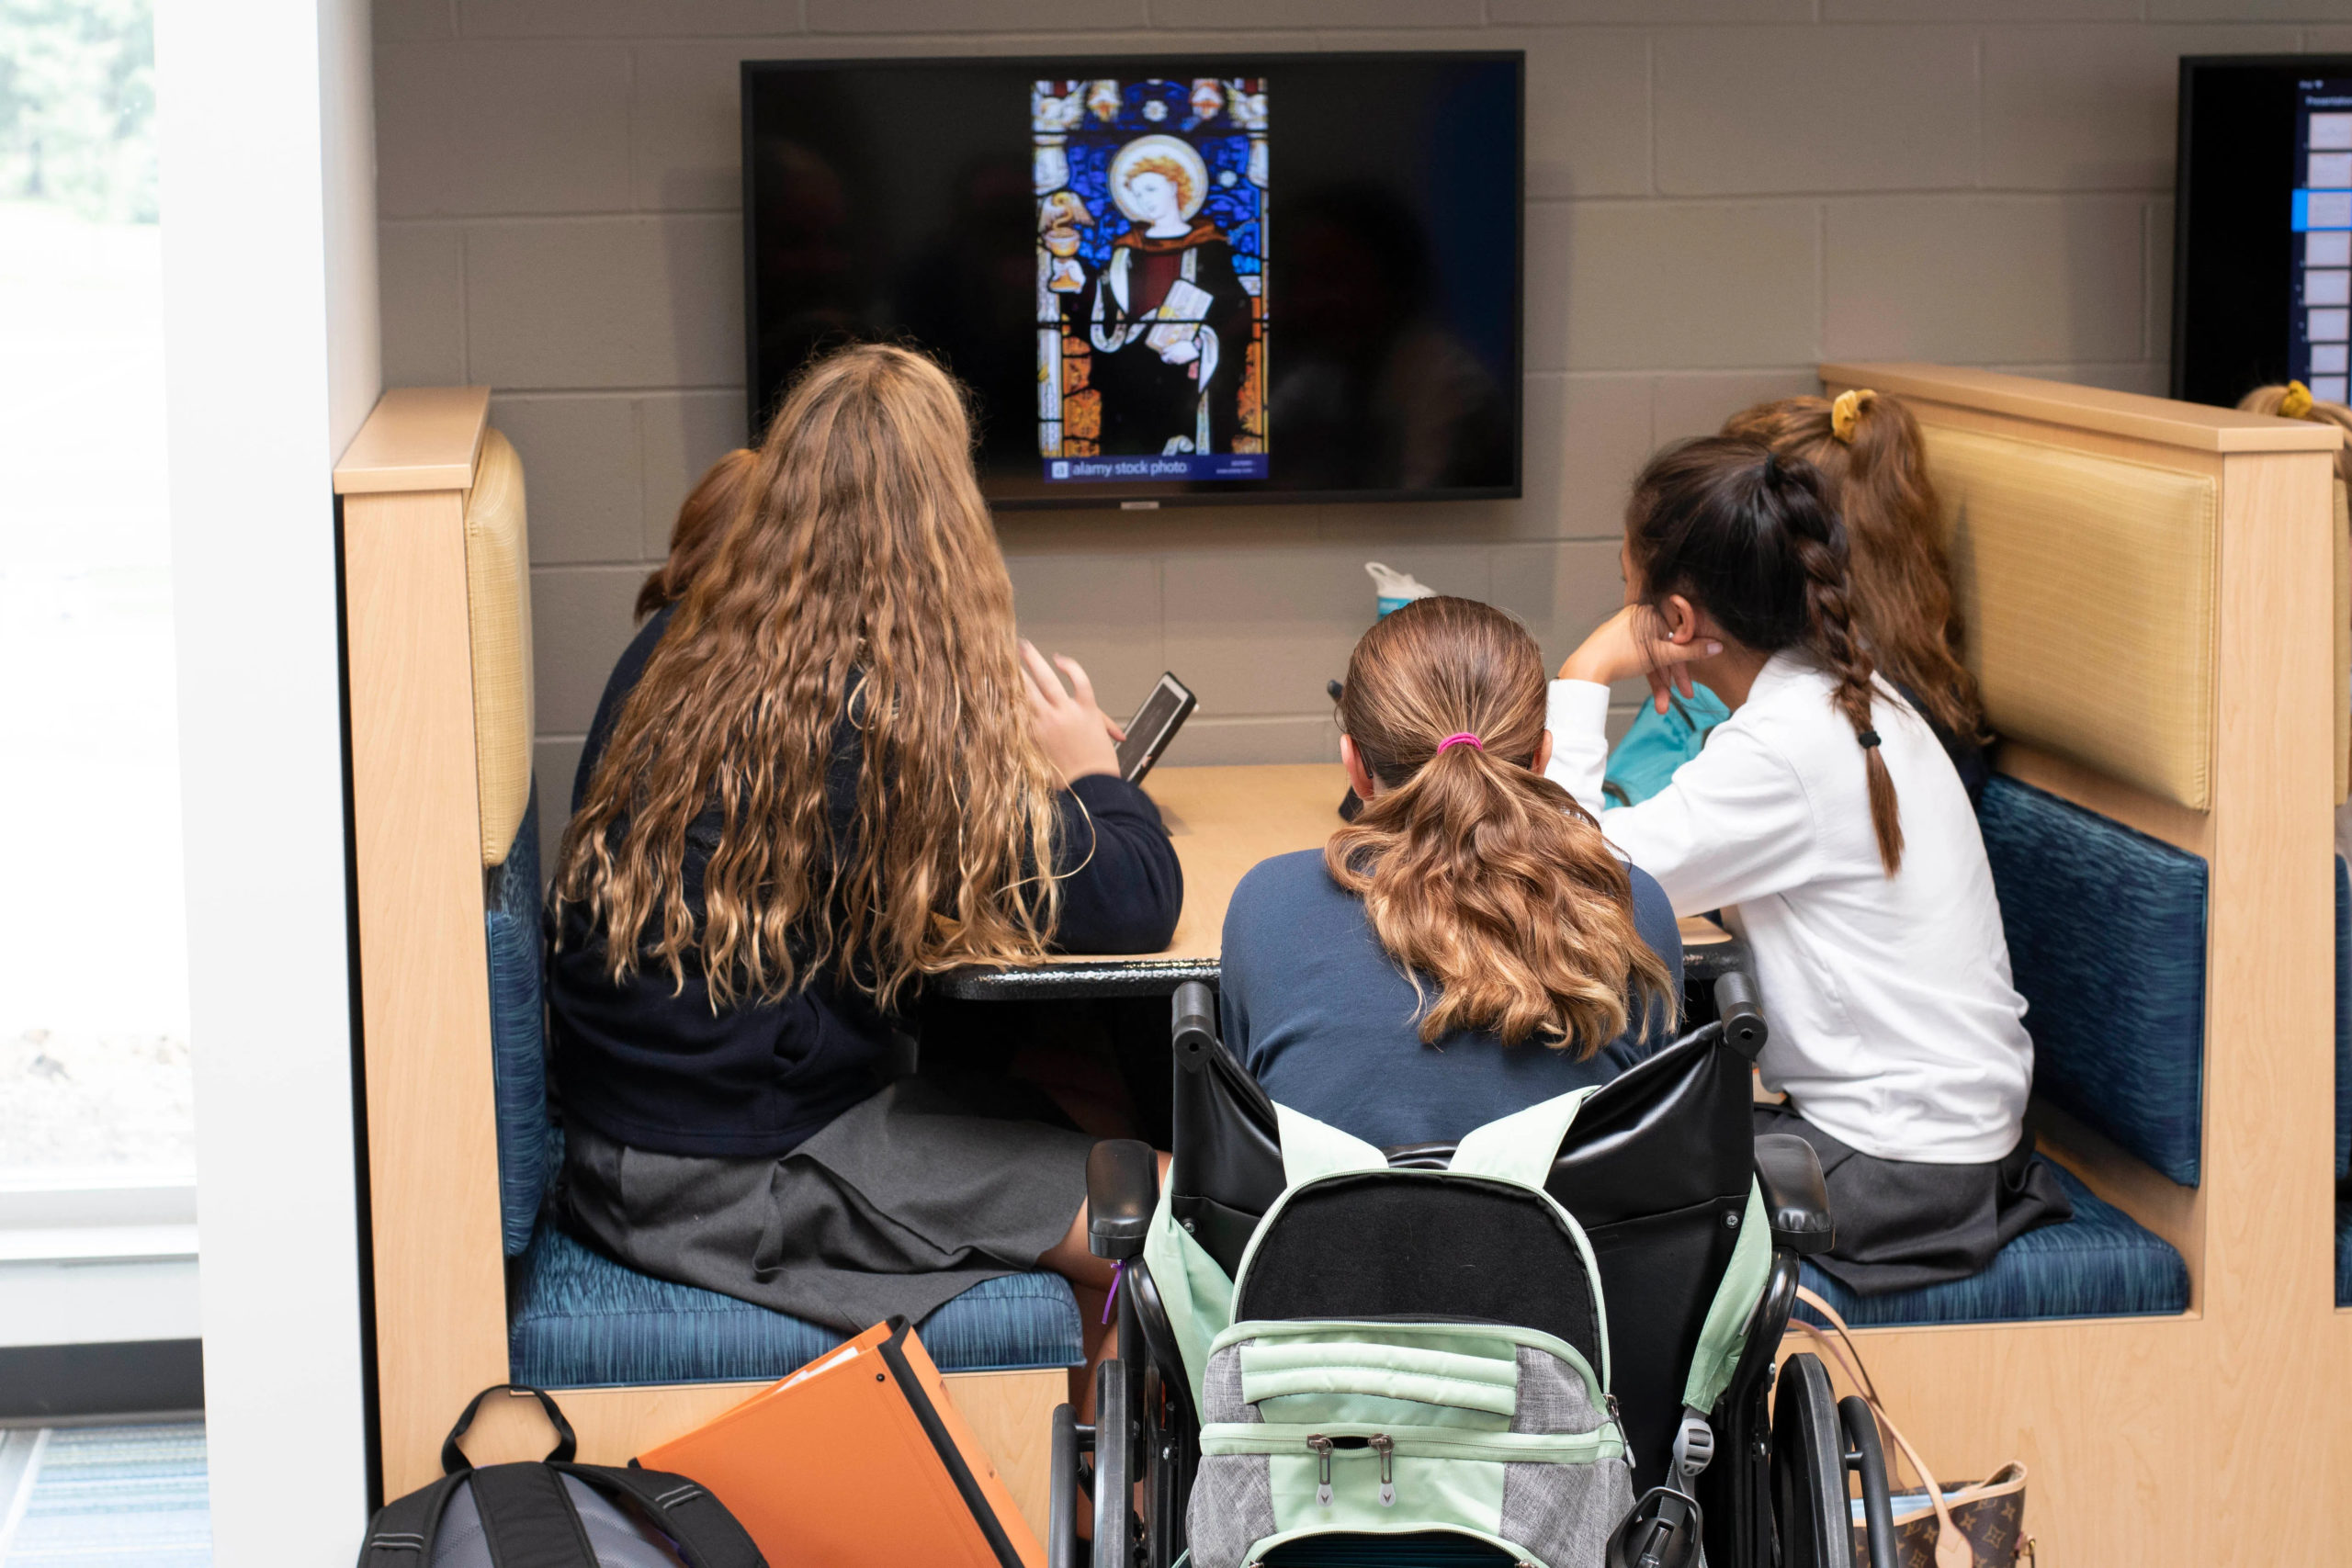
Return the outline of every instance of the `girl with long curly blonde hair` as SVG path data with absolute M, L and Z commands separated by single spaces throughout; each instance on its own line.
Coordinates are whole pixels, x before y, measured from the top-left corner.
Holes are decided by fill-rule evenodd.
M 932 361 L 898 347 L 863 344 L 816 363 L 786 397 L 751 463 L 710 558 L 648 623 L 617 666 L 589 738 L 554 880 L 548 1005 L 568 1147 L 563 1211 L 574 1227 L 635 1267 L 852 1332 L 896 1313 L 916 1319 L 976 1282 L 1044 1263 L 1088 1284 L 1109 1282 L 1081 1241 L 1086 1137 L 892 1074 L 924 983 L 954 968 L 1036 961 L 1053 945 L 1109 953 L 1163 948 L 1182 904 L 1181 872 L 1150 800 L 1118 775 L 1110 733 L 1082 670 L 1062 660 L 1075 691 L 1014 632 L 1012 586 L 973 473 L 970 423 L 959 388 Z
M 1617 858 L 1589 815 L 1542 772 L 1548 758 L 1545 669 L 1534 638 L 1504 612 L 1464 598 L 1418 600 L 1382 619 L 1358 642 L 1338 704 L 1343 758 L 1364 809 L 1322 849 L 1273 858 L 1252 869 L 1234 894 L 1224 931 L 1223 1010 L 1227 1042 L 1276 1100 L 1384 1146 L 1456 1139 L 1475 1126 L 1623 1070 L 1657 1043 L 1676 1011 L 1681 948 L 1672 915 L 1657 885 Z

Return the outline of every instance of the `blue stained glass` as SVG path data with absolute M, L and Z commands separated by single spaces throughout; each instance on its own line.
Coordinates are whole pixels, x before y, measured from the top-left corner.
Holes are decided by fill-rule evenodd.
M 1259 243 L 1259 227 L 1254 218 L 1247 222 L 1236 225 L 1228 232 L 1234 250 L 1234 263 L 1237 272 L 1246 275 L 1254 274 L 1261 270 Z
M 1091 272 L 1107 265 L 1116 238 L 1133 226 L 1110 197 L 1109 164 L 1118 150 L 1140 135 L 1176 135 L 1198 151 L 1211 178 L 1200 212 L 1233 243 L 1235 270 L 1253 274 L 1262 270 L 1257 220 L 1265 193 L 1250 182 L 1251 136 L 1235 128 L 1225 105 L 1205 121 L 1193 111 L 1190 79 L 1163 81 L 1125 83 L 1120 88 L 1120 109 L 1107 125 L 1091 107 L 1067 135 L 1063 149 L 1068 169 L 1067 187 L 1082 200 L 1093 223 L 1079 227 L 1078 256 Z M 1161 105 L 1161 118 L 1150 118 L 1146 105 Z M 1078 84 L 1075 93 L 1084 98 L 1089 85 Z M 1228 172 L 1233 177 L 1229 185 L 1218 178 Z
M 1153 81 L 1041 81 L 1033 91 L 1039 221 L 1040 324 L 1054 330 L 1041 339 L 1039 371 L 1048 406 L 1039 426 L 1048 480 L 1124 478 L 1123 465 L 1152 464 L 1151 477 L 1265 478 L 1269 459 L 1261 353 L 1268 328 L 1258 281 L 1265 272 L 1267 193 L 1251 176 L 1265 177 L 1269 141 L 1266 82 L 1185 76 Z M 1143 164 L 1114 195 L 1111 174 L 1121 154 L 1147 137 L 1159 143 L 1134 149 Z M 1139 221 L 1120 209 L 1121 197 L 1155 215 L 1160 232 L 1136 249 Z M 1181 289 L 1194 315 L 1160 316 L 1161 302 Z M 1180 255 L 1182 265 L 1174 282 L 1162 258 Z M 1133 287 L 1153 290 L 1129 309 Z M 1136 256 L 1148 258 L 1140 276 L 1129 271 Z

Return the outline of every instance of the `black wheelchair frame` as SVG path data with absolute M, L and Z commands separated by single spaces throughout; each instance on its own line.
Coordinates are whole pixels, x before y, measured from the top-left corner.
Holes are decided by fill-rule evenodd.
M 1704 1558 L 1717 1568 L 1852 1568 L 1858 1556 L 1848 1477 L 1860 1480 L 1867 1568 L 1896 1568 L 1885 1466 L 1874 1420 L 1861 1399 L 1837 1401 L 1819 1359 L 1801 1352 L 1778 1364 L 1778 1348 L 1796 1300 L 1801 1258 L 1827 1249 L 1835 1236 L 1817 1156 L 1801 1138 L 1754 1134 L 1749 1070 L 1769 1032 L 1747 976 L 1733 971 L 1713 984 L 1716 1016 L 1592 1094 L 1563 1145 L 1546 1186 L 1589 1233 L 1610 1303 L 1611 1354 L 1639 1492 L 1680 1476 L 1704 1511 Z M 1142 1253 L 1159 1200 L 1158 1164 L 1148 1145 L 1126 1140 L 1097 1144 L 1089 1161 L 1090 1249 L 1119 1263 L 1118 1352 L 1097 1368 L 1095 1422 L 1082 1426 L 1066 1404 L 1053 1416 L 1048 1568 L 1080 1568 L 1081 1508 L 1091 1517 L 1094 1568 L 1173 1568 L 1185 1548 L 1185 1511 L 1198 1459 L 1199 1424 L 1177 1340 Z M 1190 981 L 1173 998 L 1174 1137 L 1169 1180 L 1171 1214 L 1228 1272 L 1284 1179 L 1272 1101 L 1218 1041 L 1215 993 Z M 1713 1456 L 1693 1481 L 1671 1469 L 1682 1379 L 1747 1204 L 1751 1178 L 1760 1190 L 1772 1234 L 1771 1266 L 1729 1384 L 1708 1416 Z M 1625 1549 L 1625 1568 L 1664 1568 L 1698 1560 L 1668 1523 Z M 1430 1144 L 1387 1150 L 1391 1167 L 1443 1168 L 1453 1147 Z

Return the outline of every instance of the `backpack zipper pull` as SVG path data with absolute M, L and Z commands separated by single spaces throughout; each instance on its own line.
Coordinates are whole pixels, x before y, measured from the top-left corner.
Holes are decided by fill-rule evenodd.
M 1332 1439 L 1320 1434 L 1310 1435 L 1306 1440 L 1306 1445 L 1318 1458 L 1318 1483 L 1317 1500 L 1319 1505 L 1329 1506 L 1333 1501 L 1332 1480 L 1332 1455 L 1334 1445 Z
M 1395 1502 L 1395 1489 L 1393 1482 L 1393 1454 L 1395 1443 L 1393 1438 L 1384 1434 L 1374 1434 L 1369 1440 L 1369 1446 L 1378 1453 L 1380 1461 L 1381 1502 L 1384 1506 L 1393 1506 Z

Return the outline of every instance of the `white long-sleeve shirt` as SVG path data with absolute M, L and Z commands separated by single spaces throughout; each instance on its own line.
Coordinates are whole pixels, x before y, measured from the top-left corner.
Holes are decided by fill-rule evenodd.
M 1965 789 L 1930 727 L 1882 682 L 1872 717 L 1896 792 L 1905 848 L 1898 874 L 1884 874 L 1871 819 L 1863 752 L 1847 718 L 1831 705 L 1836 681 L 1803 656 L 1783 651 L 1768 660 L 1744 703 L 1658 795 L 1635 806 L 1603 810 L 1608 688 L 1580 680 L 1552 682 L 1549 712 L 1555 749 L 1547 773 L 1597 816 L 1616 848 L 1661 884 L 1679 916 L 1718 909 L 1749 946 L 1770 1035 L 1759 1065 L 1766 1086 L 1784 1091 L 1805 1119 L 1857 1149 L 1879 1158 L 1938 1164 L 1982 1164 L 2007 1156 L 2019 1136 L 2033 1061 L 1983 841 Z

